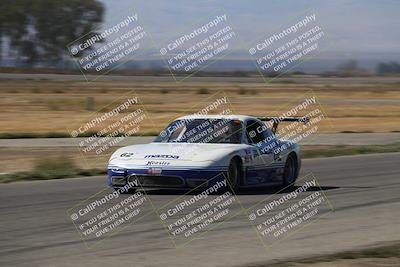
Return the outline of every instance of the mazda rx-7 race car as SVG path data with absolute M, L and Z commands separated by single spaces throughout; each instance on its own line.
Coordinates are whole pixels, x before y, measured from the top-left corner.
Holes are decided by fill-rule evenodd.
M 292 185 L 298 176 L 301 164 L 299 145 L 287 140 L 281 140 L 275 135 L 279 122 L 287 121 L 307 123 L 307 118 L 257 117 L 238 115 L 193 115 L 178 118 L 165 128 L 152 143 L 127 146 L 119 149 L 113 153 L 109 161 L 108 170 L 108 185 L 116 189 L 126 186 L 129 182 L 130 191 L 140 188 L 185 189 L 209 187 L 219 181 L 224 180 L 228 190 L 236 191 L 240 188 L 261 186 L 280 185 Z

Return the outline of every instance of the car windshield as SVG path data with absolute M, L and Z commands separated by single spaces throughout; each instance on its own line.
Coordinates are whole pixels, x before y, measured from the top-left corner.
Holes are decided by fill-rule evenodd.
M 183 120 L 177 120 L 173 122 L 165 128 L 155 140 L 154 142 L 161 142 L 168 143 L 172 142 L 187 143 L 234 143 L 236 144 L 241 143 L 242 129 L 242 124 L 240 120 L 214 119 L 185 119 Z

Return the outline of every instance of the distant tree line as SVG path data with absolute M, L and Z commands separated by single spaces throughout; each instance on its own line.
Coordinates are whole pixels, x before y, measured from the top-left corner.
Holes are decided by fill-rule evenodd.
M 390 62 L 388 63 L 379 63 L 376 70 L 379 75 L 390 74 L 396 74 L 400 73 L 400 64 L 395 62 Z
M 99 26 L 103 19 L 104 9 L 103 4 L 95 0 L 0 0 L 0 61 L 2 55 L 6 53 L 11 55 L 19 61 L 27 66 L 34 66 L 39 64 L 42 66 L 52 66 L 63 58 L 67 53 L 66 45 L 74 40 Z
M 358 62 L 356 60 L 352 59 L 351 59 L 340 65 L 337 68 L 336 74 L 343 76 L 355 76 L 372 75 L 368 71 L 364 70 L 358 66 Z M 376 72 L 378 75 L 393 74 L 399 74 L 400 72 L 400 64 L 396 62 L 392 61 L 393 62 L 385 63 L 381 63 L 377 64 L 376 68 Z

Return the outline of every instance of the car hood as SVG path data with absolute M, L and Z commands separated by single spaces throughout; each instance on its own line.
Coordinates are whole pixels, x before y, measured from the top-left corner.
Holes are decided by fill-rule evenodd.
M 247 147 L 249 145 L 239 144 L 220 144 L 198 143 L 149 143 L 151 144 L 135 145 L 129 146 L 118 149 L 110 158 L 109 165 L 121 166 L 126 165 L 151 166 L 183 166 L 189 164 L 204 162 L 217 162 L 235 152 L 236 151 Z

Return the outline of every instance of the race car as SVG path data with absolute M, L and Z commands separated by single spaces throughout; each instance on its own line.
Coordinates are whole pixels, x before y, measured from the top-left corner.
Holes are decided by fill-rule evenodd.
M 292 186 L 298 176 L 301 165 L 300 149 L 298 144 L 289 140 L 280 140 L 276 135 L 278 124 L 282 122 L 292 122 L 307 123 L 308 119 L 304 117 L 258 117 L 239 115 L 189 115 L 177 119 L 171 123 L 149 144 L 130 145 L 119 149 L 112 154 L 108 166 L 108 180 L 109 186 L 117 189 L 130 184 L 129 190 L 153 188 L 164 189 L 191 189 L 208 188 L 219 181 L 226 180 L 226 190 L 237 191 L 242 188 L 278 185 Z

